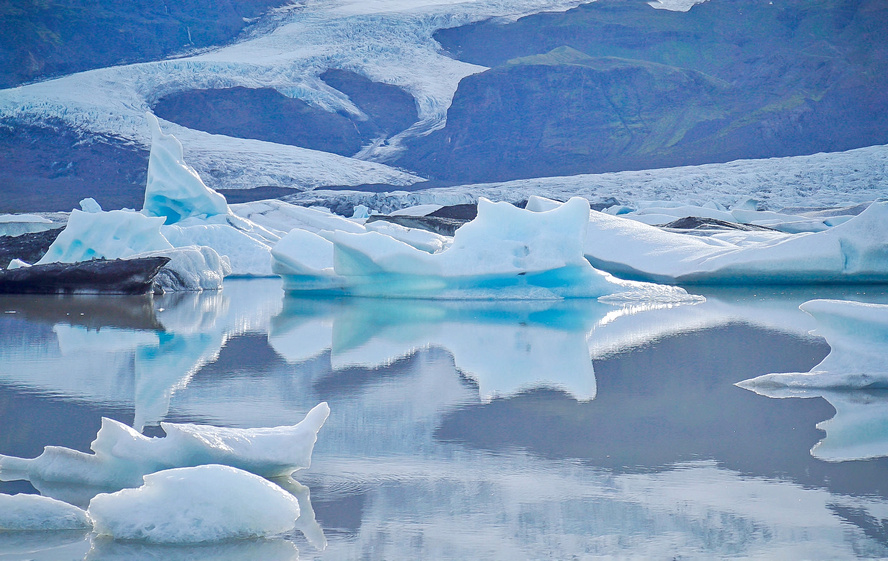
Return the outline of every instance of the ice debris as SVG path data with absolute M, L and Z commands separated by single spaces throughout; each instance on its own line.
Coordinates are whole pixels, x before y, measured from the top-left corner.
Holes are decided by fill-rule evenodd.
M 14 495 L 0 494 L 0 532 L 7 531 L 53 531 L 86 529 L 91 525 L 86 513 L 81 509 L 67 503 L 54 499 L 38 495 L 26 494 L 18 494 Z
M 155 543 L 180 544 L 214 542 L 225 540 L 264 537 L 283 533 L 292 530 L 301 511 L 297 498 L 272 482 L 251 473 L 227 465 L 211 465 L 171 469 L 145 475 L 143 486 L 133 489 L 126 489 L 110 494 L 100 494 L 91 499 L 87 513 L 94 523 L 94 532 L 120 540 L 134 540 Z
M 778 232 L 737 232 L 722 236 L 698 237 L 667 231 L 632 220 L 599 212 L 592 212 L 585 245 L 585 255 L 595 267 L 618 275 L 656 282 L 687 284 L 768 284 L 845 283 L 887 282 L 888 275 L 888 200 L 874 203 L 858 215 L 824 231 L 793 234 Z
M 5 479 L 13 478 L 83 484 L 106 487 L 125 487 L 138 485 L 144 475 L 166 469 L 212 464 L 221 464 L 239 468 L 266 477 L 284 476 L 310 465 L 312 452 L 319 430 L 329 415 L 327 403 L 321 403 L 308 412 L 304 420 L 296 425 L 270 428 L 241 429 L 189 424 L 160 423 L 167 436 L 161 438 L 144 436 L 132 428 L 114 420 L 103 418 L 101 428 L 90 446 L 94 454 L 89 454 L 63 447 L 47 446 L 38 458 L 28 459 L 0 455 L 0 471 Z
M 829 355 L 808 373 L 772 373 L 741 382 L 737 385 L 756 392 L 761 388 L 781 388 L 881 389 L 888 388 L 888 305 L 837 300 L 812 300 L 802 304 L 799 308 L 814 317 L 817 322 L 817 329 L 813 332 L 825 337 L 831 348 Z
M 477 218 L 458 229 L 447 249 L 431 253 L 379 232 L 353 233 L 343 231 L 291 232 L 273 249 L 274 271 L 284 276 L 286 289 L 293 291 L 331 291 L 360 296 L 460 299 L 554 299 L 572 297 L 600 297 L 686 301 L 692 298 L 682 289 L 620 280 L 593 268 L 583 256 L 583 246 L 589 213 L 589 203 L 585 199 L 575 198 L 551 210 L 536 212 L 520 209 L 508 203 L 496 203 L 481 199 Z

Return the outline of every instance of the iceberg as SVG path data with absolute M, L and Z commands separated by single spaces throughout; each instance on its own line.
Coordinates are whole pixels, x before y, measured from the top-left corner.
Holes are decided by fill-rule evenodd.
M 813 300 L 801 304 L 800 309 L 813 316 L 817 323 L 815 334 L 822 335 L 832 347 L 829 355 L 808 373 L 772 373 L 740 382 L 738 386 L 755 391 L 766 388 L 888 389 L 888 309 L 888 305 L 837 300 Z
M 704 238 L 666 231 L 635 221 L 594 211 L 590 213 L 590 223 L 585 245 L 585 255 L 594 266 L 621 276 L 657 282 L 681 284 L 793 284 L 816 283 L 875 283 L 888 281 L 888 201 L 874 203 L 858 215 L 823 231 L 794 234 L 747 232 L 732 233 L 734 239 L 713 237 Z
M 241 429 L 189 424 L 160 423 L 166 437 L 146 437 L 123 423 L 105 418 L 95 440 L 90 445 L 93 455 L 63 447 L 47 446 L 38 458 L 28 459 L 0 455 L 0 471 L 5 479 L 21 479 L 84 484 L 99 487 L 130 487 L 138 485 L 144 475 L 167 469 L 213 464 L 232 466 L 265 477 L 285 476 L 310 466 L 312 452 L 319 430 L 329 415 L 327 403 L 320 403 L 308 412 L 304 420 L 296 425 L 267 428 Z
M 222 195 L 206 186 L 196 171 L 185 163 L 182 144 L 178 139 L 161 131 L 157 117 L 146 111 L 146 117 L 149 123 L 152 138 L 143 211 L 148 216 L 165 218 L 165 224 L 173 224 L 183 219 L 195 216 L 209 217 L 228 214 L 227 200 Z
M 155 286 L 162 290 L 189 290 L 218 289 L 221 285 L 223 277 L 231 271 L 229 262 L 209 247 L 187 247 L 175 248 L 161 232 L 163 218 L 149 217 L 137 212 L 123 210 L 87 212 L 74 209 L 71 213 L 67 225 L 36 264 L 71 263 L 100 259 L 132 259 L 146 257 L 167 257 L 171 259 L 157 275 Z
M 296 497 L 268 480 L 248 472 L 224 465 L 204 465 L 160 471 L 144 476 L 144 483 L 140 488 L 122 490 L 111 494 L 99 494 L 91 500 L 87 512 L 94 525 L 95 534 L 106 535 L 118 540 L 144 541 L 153 543 L 184 544 L 271 536 L 293 530 L 300 513 L 299 503 Z
M 9 531 L 52 531 L 85 529 L 91 526 L 89 519 L 83 510 L 67 503 L 54 499 L 38 495 L 24 494 L 10 495 L 0 493 L 0 532 Z
M 589 213 L 589 203 L 585 199 L 575 198 L 551 210 L 536 212 L 520 209 L 509 203 L 496 203 L 483 199 L 479 203 L 477 218 L 458 229 L 449 247 L 432 254 L 379 232 L 354 233 L 339 231 L 310 234 L 292 232 L 274 248 L 275 270 L 285 278 L 285 289 L 292 291 L 332 291 L 352 295 L 381 297 L 459 299 L 554 299 L 574 297 L 595 298 L 655 299 L 677 301 L 693 300 L 684 290 L 617 279 L 590 266 L 582 253 Z

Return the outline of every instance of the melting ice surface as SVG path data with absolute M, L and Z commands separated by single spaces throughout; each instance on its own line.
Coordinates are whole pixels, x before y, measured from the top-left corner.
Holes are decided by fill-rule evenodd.
M 204 465 L 195 467 L 171 469 L 145 475 L 143 486 L 95 496 L 90 502 L 87 514 L 93 523 L 95 534 L 121 540 L 133 540 L 166 544 L 186 544 L 261 537 L 284 533 L 293 529 L 300 514 L 300 506 L 297 498 L 279 486 L 259 476 L 225 465 Z

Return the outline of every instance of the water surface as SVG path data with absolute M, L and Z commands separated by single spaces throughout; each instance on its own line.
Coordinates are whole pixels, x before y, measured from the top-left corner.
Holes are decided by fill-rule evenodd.
M 618 307 L 588 301 L 508 303 L 311 299 L 285 297 L 277 280 L 227 281 L 223 292 L 146 298 L 2 297 L 0 306 L 0 454 L 34 457 L 50 444 L 87 451 L 104 415 L 159 436 L 161 420 L 239 427 L 294 425 L 316 403 L 327 400 L 333 413 L 319 435 L 312 466 L 294 477 L 309 487 L 317 526 L 274 539 L 188 548 L 172 548 L 101 540 L 79 533 L 0 535 L 0 559 L 562 559 L 599 557 L 817 559 L 888 557 L 888 445 L 888 422 L 870 413 L 888 406 L 888 394 L 879 391 L 825 394 L 807 399 L 770 399 L 734 386 L 735 382 L 769 372 L 807 371 L 830 351 L 825 341 L 808 333 L 816 325 L 797 305 L 816 296 L 885 301 L 882 289 L 715 291 L 700 305 Z M 64 488 L 41 482 L 0 481 L 2 493 L 38 492 L 85 506 L 96 490 Z M 854 449 L 854 439 L 869 438 L 869 459 L 826 462 L 810 452 L 828 434 L 831 447 Z

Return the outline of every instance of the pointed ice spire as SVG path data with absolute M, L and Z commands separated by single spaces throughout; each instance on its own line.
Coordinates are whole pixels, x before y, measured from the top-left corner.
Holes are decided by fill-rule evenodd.
M 150 113 L 145 113 L 152 132 L 152 142 L 149 159 L 147 183 L 143 208 L 142 212 L 149 216 L 161 216 L 166 218 L 166 224 L 172 224 L 191 216 L 210 216 L 228 213 L 228 206 L 224 196 L 205 185 L 195 170 L 184 162 L 182 145 L 178 139 L 161 131 L 157 118 Z

